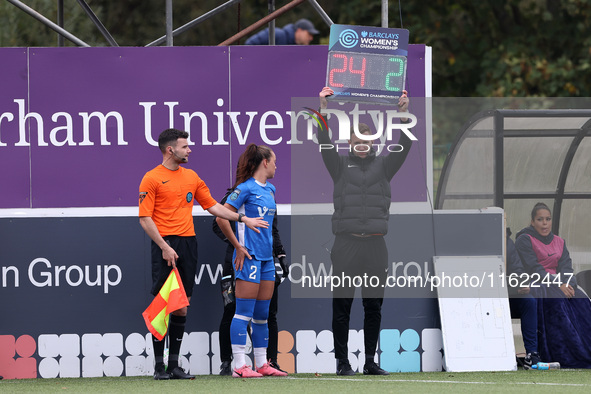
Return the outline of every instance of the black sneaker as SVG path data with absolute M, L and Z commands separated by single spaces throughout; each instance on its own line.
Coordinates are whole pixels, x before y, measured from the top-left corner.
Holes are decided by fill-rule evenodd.
M 232 374 L 232 372 L 231 361 L 226 361 L 222 362 L 219 375 L 222 376 L 231 376 Z
M 157 380 L 168 380 L 170 379 L 170 375 L 165 369 L 164 365 L 160 365 L 162 366 L 156 366 L 155 368 L 154 375 L 154 379 Z
M 525 358 L 523 363 L 523 367 L 527 370 L 532 369 L 532 366 L 537 364 L 537 363 L 541 361 L 539 355 L 539 353 L 535 352 L 531 352 L 533 353 L 528 353 Z
M 386 371 L 380 368 L 375 362 L 371 361 L 372 362 L 366 362 L 363 369 L 363 374 L 366 375 L 389 375 L 389 372 Z
M 350 364 L 348 360 L 344 359 L 342 360 L 338 360 L 336 374 L 340 376 L 350 376 L 355 375 L 355 373 L 352 369 Z
M 278 361 L 273 360 L 269 360 L 268 365 L 277 370 L 287 374 L 287 372 L 281 369 L 277 362 Z
M 187 374 L 183 369 L 179 367 L 175 367 L 172 371 L 169 371 L 170 377 L 170 379 L 188 379 L 192 380 L 196 378 L 195 377 L 194 375 Z

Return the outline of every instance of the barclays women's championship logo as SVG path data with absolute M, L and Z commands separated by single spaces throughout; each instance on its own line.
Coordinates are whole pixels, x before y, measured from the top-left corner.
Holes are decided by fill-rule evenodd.
M 357 45 L 359 41 L 359 37 L 356 31 L 355 31 L 351 29 L 346 29 L 341 32 L 339 36 L 339 41 L 342 46 L 346 48 L 351 48 Z

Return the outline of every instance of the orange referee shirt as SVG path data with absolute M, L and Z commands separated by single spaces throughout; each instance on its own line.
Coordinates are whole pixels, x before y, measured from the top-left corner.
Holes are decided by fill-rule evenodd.
M 211 197 L 209 189 L 203 180 L 192 170 L 180 167 L 174 172 L 161 165 L 146 173 L 141 182 L 139 190 L 139 217 L 151 217 L 158 229 L 161 236 L 173 235 L 184 236 L 195 236 L 192 210 L 195 199 L 205 211 L 215 205 L 217 201 Z

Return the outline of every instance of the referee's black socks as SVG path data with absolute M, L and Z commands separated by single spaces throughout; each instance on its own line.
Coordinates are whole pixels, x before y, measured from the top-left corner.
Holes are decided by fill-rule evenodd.
M 179 316 L 171 314 L 170 317 L 169 334 L 169 355 L 167 371 L 171 371 L 178 366 L 178 362 L 183 335 L 185 330 L 186 316 Z
M 160 367 L 164 367 L 163 355 L 165 343 L 164 339 L 160 341 L 153 335 L 152 336 L 153 347 L 154 353 L 155 369 L 158 369 Z

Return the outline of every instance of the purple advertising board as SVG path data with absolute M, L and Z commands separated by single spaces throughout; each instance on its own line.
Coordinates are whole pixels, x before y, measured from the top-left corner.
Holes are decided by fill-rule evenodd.
M 0 208 L 130 207 L 136 206 L 139 182 L 146 172 L 160 163 L 160 153 L 156 145 L 158 134 L 166 128 L 173 127 L 189 131 L 192 153 L 186 166 L 196 171 L 208 185 L 214 197 L 219 199 L 231 184 L 238 156 L 250 142 L 272 146 L 278 157 L 278 172 L 274 183 L 279 191 L 277 201 L 281 204 L 291 203 L 291 185 L 290 174 L 292 131 L 291 101 L 293 97 L 316 97 L 324 83 L 327 50 L 326 46 L 238 47 L 114 48 L 0 48 L 2 66 L 0 100 L 0 166 L 11 170 L 2 172 L 0 180 L 9 185 L 0 199 Z M 409 49 L 408 87 L 414 97 L 425 97 L 425 45 L 411 45 Z M 401 174 L 401 183 L 406 181 L 405 169 Z
M 0 163 L 4 170 L 0 172 L 0 182 L 4 185 L 2 196 L 0 200 L 0 208 L 11 207 L 29 207 L 30 201 L 30 171 L 29 152 L 27 147 L 16 146 L 18 142 L 18 121 L 16 121 L 18 114 L 6 110 L 14 107 L 13 98 L 26 98 L 28 85 L 27 76 L 27 48 L 2 48 L 0 58 L 0 87 L 0 128 Z
M 48 48 L 32 49 L 30 56 L 30 111 L 39 114 L 44 123 L 44 147 L 39 139 L 39 123 L 31 126 L 31 179 L 33 186 L 33 207 L 55 207 L 132 206 L 136 204 L 139 182 L 145 172 L 160 163 L 160 152 L 154 144 L 160 132 L 167 128 L 192 129 L 191 141 L 195 143 L 194 155 L 188 166 L 207 178 L 229 181 L 229 162 L 219 159 L 227 156 L 228 142 L 218 144 L 214 116 L 206 120 L 214 124 L 204 124 L 199 115 L 228 111 L 229 99 L 227 48 L 204 48 L 198 50 L 182 48 L 90 48 L 60 49 Z M 53 133 L 52 127 L 63 127 Z M 66 127 L 70 120 L 71 130 Z

